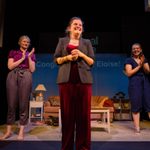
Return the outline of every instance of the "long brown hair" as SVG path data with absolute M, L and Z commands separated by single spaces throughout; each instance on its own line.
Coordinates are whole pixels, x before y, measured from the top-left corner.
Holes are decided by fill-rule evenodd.
M 71 18 L 65 31 L 66 35 L 69 35 L 70 33 L 68 29 L 71 25 L 74 20 L 80 20 L 82 23 L 83 26 L 83 22 L 81 18 L 79 17 L 75 17 L 77 16 Z M 83 28 L 83 30 L 84 30 L 84 29 Z M 82 30 L 82 32 L 83 32 L 83 31 Z

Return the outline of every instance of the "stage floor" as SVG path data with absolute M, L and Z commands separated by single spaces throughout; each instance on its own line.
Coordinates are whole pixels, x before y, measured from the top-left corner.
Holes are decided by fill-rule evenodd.
M 110 133 L 109 133 L 103 128 L 98 128 L 98 122 L 94 121 L 92 121 L 91 138 L 92 141 L 134 141 L 150 141 L 150 121 L 142 121 L 141 124 L 141 133 L 139 134 L 135 134 L 134 131 L 133 126 L 133 122 L 131 121 L 115 121 L 111 123 L 110 128 Z M 59 127 L 57 126 L 41 125 L 36 125 L 31 123 L 27 125 L 25 129 L 25 136 L 24 141 L 61 141 L 61 133 Z M 16 140 L 18 131 L 17 122 L 16 125 L 13 126 L 13 131 L 14 131 L 12 136 L 5 141 L 11 141 Z M 6 129 L 6 125 L 0 125 L 0 136 L 3 134 Z

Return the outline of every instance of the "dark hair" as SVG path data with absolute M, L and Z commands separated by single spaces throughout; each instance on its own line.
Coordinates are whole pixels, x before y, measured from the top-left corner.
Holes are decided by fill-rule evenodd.
M 131 47 L 133 47 L 135 45 L 139 46 L 141 49 L 140 57 L 142 55 L 143 55 L 142 47 L 140 43 L 133 43 Z M 131 49 L 131 58 L 133 56 L 132 51 Z
M 135 45 L 139 46 L 141 49 L 142 47 L 140 43 L 133 43 L 132 46 Z
M 74 20 L 80 20 L 82 23 L 83 26 L 83 22 L 81 18 L 79 17 L 75 17 L 77 16 L 73 17 L 69 20 L 69 21 L 68 25 L 65 31 L 68 36 L 69 34 L 68 27 L 70 27 L 70 26 Z

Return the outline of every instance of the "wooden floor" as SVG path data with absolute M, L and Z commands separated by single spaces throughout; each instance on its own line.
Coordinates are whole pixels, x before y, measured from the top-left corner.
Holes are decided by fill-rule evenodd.
M 134 132 L 133 123 L 132 121 L 114 121 L 114 122 L 110 124 L 110 133 L 108 133 L 108 130 L 99 126 L 100 122 L 94 121 L 92 121 L 91 136 L 91 140 L 94 141 L 150 141 L 150 121 L 142 121 L 141 124 L 141 133 L 139 134 L 137 134 Z M 44 125 L 34 124 L 31 123 L 27 125 L 25 129 L 25 136 L 24 141 L 61 141 L 61 134 L 60 130 L 58 126 L 51 126 L 43 124 Z M 16 123 L 13 128 L 13 134 L 7 141 L 11 140 L 16 140 L 18 131 L 18 127 Z M 0 128 L 0 136 L 4 133 L 6 129 L 6 125 L 1 125 Z
M 93 121 L 92 123 L 91 136 L 91 150 L 127 150 L 125 149 L 132 150 L 140 150 L 147 149 L 150 145 L 150 121 L 142 121 L 141 124 L 141 133 L 139 134 L 135 134 L 134 131 L 133 126 L 133 122 L 131 121 L 114 121 L 110 126 L 110 132 L 109 134 L 106 128 L 106 130 L 103 128 L 99 128 L 99 124 L 100 122 Z M 24 141 L 16 141 L 18 130 L 17 122 L 13 127 L 13 134 L 10 138 L 6 140 L 0 141 L 0 150 L 28 150 L 32 149 L 41 150 L 60 150 L 61 148 L 61 134 L 60 130 L 58 126 L 51 126 L 43 124 L 44 125 L 37 124 L 33 124 L 31 123 L 26 126 L 25 131 L 25 136 Z M 0 128 L 0 137 L 6 129 L 6 125 L 1 125 Z

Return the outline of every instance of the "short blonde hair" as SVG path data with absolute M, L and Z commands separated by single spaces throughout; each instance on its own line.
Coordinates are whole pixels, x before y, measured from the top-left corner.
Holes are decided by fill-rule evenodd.
M 24 39 L 27 39 L 29 42 L 30 44 L 31 41 L 29 37 L 30 36 L 24 35 L 23 35 L 19 37 L 18 43 L 20 46 L 20 42 Z

